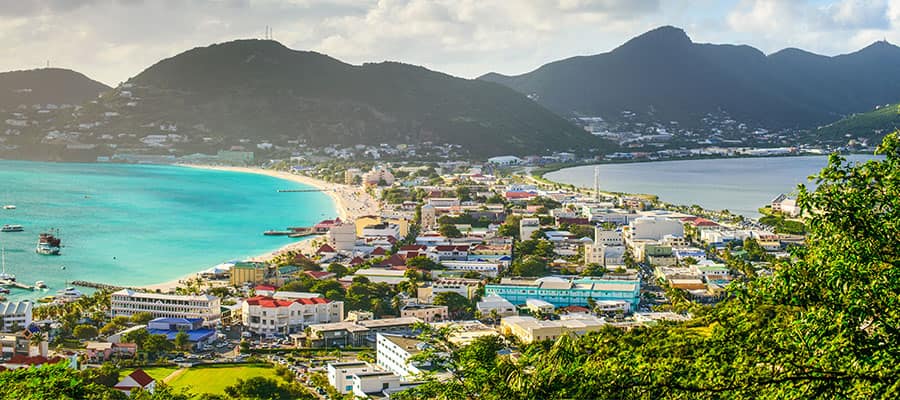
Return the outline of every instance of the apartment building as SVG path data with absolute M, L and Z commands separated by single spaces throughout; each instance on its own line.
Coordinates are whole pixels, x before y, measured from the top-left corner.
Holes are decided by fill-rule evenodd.
M 124 289 L 111 294 L 111 313 L 113 317 L 122 316 L 129 317 L 134 314 L 142 312 L 148 312 L 155 318 L 198 318 L 203 319 L 203 326 L 215 326 L 219 324 L 221 319 L 221 303 L 218 297 L 210 295 L 176 295 L 155 293 L 139 292 L 128 289 Z
M 319 297 L 309 298 L 284 299 L 267 296 L 256 296 L 243 301 L 241 315 L 243 326 L 252 333 L 260 335 L 285 334 L 301 332 L 309 325 L 337 322 L 342 321 L 344 303 L 340 301 L 334 301 Z

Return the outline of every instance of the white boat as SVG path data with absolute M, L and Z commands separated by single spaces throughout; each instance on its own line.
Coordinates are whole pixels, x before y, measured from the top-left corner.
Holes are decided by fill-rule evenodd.
M 3 208 L 7 210 L 15 210 L 16 208 L 16 206 L 14 205 L 5 205 Z
M 39 289 L 46 289 L 47 287 L 46 283 L 44 281 L 40 280 L 39 280 L 35 282 L 35 287 Z
M 5 263 L 5 248 L 0 248 L 0 264 L 2 264 L 2 272 L 0 272 L 0 280 L 5 281 L 14 282 L 16 279 L 15 275 L 6 272 Z
M 22 225 L 6 224 L 1 227 L 0 228 L 0 232 L 20 232 L 24 231 L 24 227 Z
M 56 300 L 63 302 L 69 302 L 74 301 L 80 298 L 83 294 L 79 291 L 73 287 L 68 287 L 64 289 L 57 292 Z

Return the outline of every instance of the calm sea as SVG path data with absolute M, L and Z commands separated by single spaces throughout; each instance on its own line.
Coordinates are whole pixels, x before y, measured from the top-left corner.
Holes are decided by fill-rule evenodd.
M 0 161 L 0 205 L 12 204 L 18 207 L 14 210 L 0 210 L 0 224 L 19 224 L 25 226 L 25 233 L 0 233 L 0 243 L 6 250 L 6 268 L 21 282 L 30 284 L 43 279 L 50 287 L 48 292 L 34 292 L 12 289 L 10 300 L 41 297 L 54 293 L 74 279 L 122 285 L 141 285 L 165 282 L 225 261 L 258 255 L 279 248 L 294 239 L 262 236 L 264 230 L 308 225 L 337 214 L 329 197 L 320 192 L 278 193 L 276 189 L 294 189 L 307 187 L 300 184 L 260 175 L 165 166 L 22 162 L 18 161 Z M 34 251 L 39 233 L 57 228 L 64 247 L 61 256 L 40 256 Z
M 599 165 L 601 190 L 632 193 L 655 194 L 662 200 L 670 203 L 688 205 L 696 204 L 709 209 L 726 210 L 749 217 L 759 217 L 758 208 L 763 206 L 780 193 L 792 193 L 800 183 L 807 183 L 807 177 L 816 173 L 827 164 L 828 156 L 804 156 L 795 157 L 712 159 Z M 579 166 L 549 173 L 544 177 L 552 181 L 586 187 L 594 187 L 594 166 Z M 846 157 L 848 162 L 859 162 L 874 158 L 873 156 L 851 155 Z

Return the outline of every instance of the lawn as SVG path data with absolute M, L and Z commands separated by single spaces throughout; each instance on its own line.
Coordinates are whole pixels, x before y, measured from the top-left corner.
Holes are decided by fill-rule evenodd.
M 236 383 L 238 379 L 247 379 L 253 377 L 262 376 L 275 378 L 276 376 L 272 367 L 266 364 L 253 364 L 249 365 L 200 366 L 189 368 L 167 384 L 175 389 L 179 389 L 191 386 L 190 392 L 197 394 L 205 393 L 218 394 L 224 394 L 224 389 Z
M 161 381 L 166 378 L 170 374 L 178 369 L 177 367 L 149 367 L 141 369 L 157 381 Z M 124 377 L 131 373 L 134 370 L 125 370 L 121 376 Z

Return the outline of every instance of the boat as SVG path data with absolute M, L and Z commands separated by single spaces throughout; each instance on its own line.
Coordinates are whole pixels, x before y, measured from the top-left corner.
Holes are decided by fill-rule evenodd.
M 9 294 L 10 292 L 10 290 L 8 288 L 0 287 L 0 294 Z
M 0 228 L 0 232 L 20 232 L 24 231 L 24 227 L 21 225 L 16 225 L 6 224 L 1 227 Z
M 36 247 L 36 253 L 44 255 L 60 255 L 60 248 L 61 240 L 50 233 L 41 233 L 39 237 L 38 243 Z
M 44 281 L 40 280 L 39 280 L 35 282 L 35 288 L 40 289 L 46 289 L 47 287 L 46 283 Z
M 83 294 L 79 291 L 73 287 L 68 287 L 64 289 L 57 292 L 56 300 L 63 302 L 69 302 L 74 301 L 80 298 Z
M 15 210 L 16 208 L 16 206 L 14 205 L 5 205 L 3 208 L 7 210 Z
M 5 248 L 0 248 L 0 265 L 2 265 L 2 272 L 0 272 L 0 281 L 15 282 L 16 278 L 14 274 L 8 273 L 6 272 L 5 263 Z
M 50 303 L 54 301 L 56 297 L 52 296 L 46 296 L 41 298 L 37 301 L 40 303 Z

